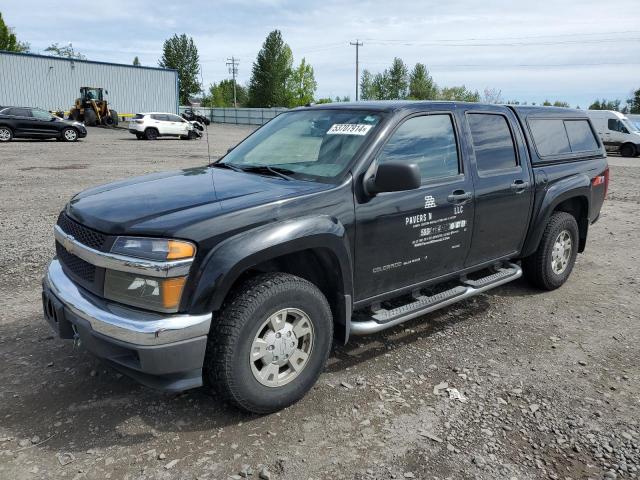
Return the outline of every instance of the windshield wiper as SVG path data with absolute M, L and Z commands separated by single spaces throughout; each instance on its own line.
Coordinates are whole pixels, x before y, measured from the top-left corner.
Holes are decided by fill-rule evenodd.
M 212 167 L 219 168 L 224 168 L 239 172 L 243 171 L 244 170 L 234 165 L 228 163 L 216 162 L 209 165 Z
M 294 171 L 286 168 L 280 167 L 274 167 L 267 165 L 244 165 L 240 167 L 235 166 L 245 172 L 263 174 L 268 174 L 282 178 L 288 180 L 294 180 L 289 174 L 295 173 Z

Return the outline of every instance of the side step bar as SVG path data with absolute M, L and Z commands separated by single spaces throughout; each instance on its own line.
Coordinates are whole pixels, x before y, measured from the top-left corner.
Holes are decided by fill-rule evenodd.
M 522 269 L 518 264 L 507 263 L 494 273 L 476 280 L 463 280 L 460 285 L 446 291 L 430 296 L 421 295 L 416 297 L 414 301 L 391 310 L 383 309 L 377 310 L 370 316 L 363 320 L 357 320 L 356 316 L 352 319 L 350 331 L 351 335 L 365 335 L 375 333 L 389 328 L 468 298 L 522 277 Z

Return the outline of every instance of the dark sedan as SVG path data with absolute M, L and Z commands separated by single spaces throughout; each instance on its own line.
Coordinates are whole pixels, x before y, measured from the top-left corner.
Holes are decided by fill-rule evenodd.
M 73 142 L 80 138 L 86 137 L 87 131 L 84 125 L 80 122 L 65 120 L 41 109 L 25 107 L 0 107 L 0 142 L 7 142 L 15 138 L 35 138 L 39 139 L 52 138 L 63 141 Z

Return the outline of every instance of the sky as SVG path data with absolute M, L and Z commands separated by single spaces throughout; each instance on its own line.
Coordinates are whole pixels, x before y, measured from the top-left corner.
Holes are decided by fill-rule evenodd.
M 355 47 L 349 44 L 359 39 L 364 44 L 360 49 L 360 68 L 378 72 L 389 66 L 394 57 L 400 57 L 411 67 L 417 62 L 425 63 L 438 86 L 463 85 L 482 94 L 486 88 L 499 90 L 503 99 L 542 103 L 545 99 L 567 101 L 573 106 L 587 107 L 595 98 L 626 99 L 640 86 L 640 7 L 639 0 L 550 0 L 516 1 L 502 0 L 398 1 L 290 0 L 184 1 L 111 0 L 100 2 L 67 0 L 63 2 L 0 0 L 0 12 L 21 41 L 29 42 L 34 53 L 42 52 L 50 43 L 69 44 L 92 60 L 131 64 L 136 55 L 144 66 L 157 66 L 164 40 L 176 33 L 192 36 L 199 50 L 205 86 L 229 77 L 226 61 L 231 55 L 239 59 L 238 79 L 241 84 L 249 81 L 252 65 L 267 33 L 278 28 L 292 50 L 296 65 L 303 57 L 314 67 L 318 88 L 316 97 L 355 96 Z

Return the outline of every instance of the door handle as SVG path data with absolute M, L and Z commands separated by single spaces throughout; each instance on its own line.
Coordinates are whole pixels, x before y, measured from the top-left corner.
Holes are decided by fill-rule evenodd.
M 519 180 L 515 180 L 511 185 L 511 189 L 517 193 L 521 193 L 526 190 L 526 189 L 529 185 L 528 181 Z
M 462 190 L 456 190 L 451 194 L 447 196 L 447 201 L 451 203 L 465 203 L 473 197 L 473 194 L 470 192 L 465 192 Z

